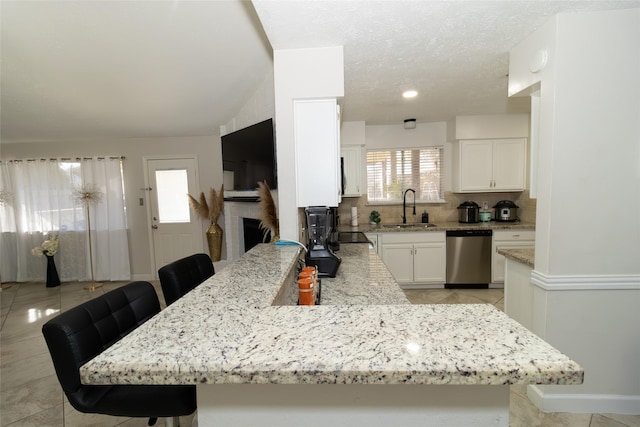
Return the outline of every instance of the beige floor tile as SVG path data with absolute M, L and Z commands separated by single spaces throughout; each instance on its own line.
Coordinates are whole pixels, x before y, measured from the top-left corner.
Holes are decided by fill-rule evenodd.
M 87 414 L 79 412 L 65 399 L 64 410 L 64 423 L 65 427 L 74 426 L 109 427 L 117 426 L 130 419 L 127 417 L 118 417 L 100 414 Z M 147 425 L 147 421 L 143 420 L 144 424 L 139 424 L 142 426 Z M 162 426 L 158 422 L 157 426 Z
M 2 330 L 0 332 L 0 345 L 4 345 L 26 340 L 42 336 L 41 329 L 43 324 L 57 315 L 59 311 L 51 309 L 51 311 L 42 311 L 34 309 L 33 312 L 15 314 L 11 312 L 3 324 Z
M 3 320 L 7 314 L 15 298 L 19 286 L 15 284 L 3 284 L 3 286 L 11 286 L 11 287 L 0 290 L 0 316 Z
M 445 298 L 449 296 L 451 292 L 446 290 L 438 289 L 429 289 L 427 290 L 405 290 L 404 292 L 407 297 L 412 304 L 436 304 Z
M 476 298 L 486 303 L 493 304 L 497 302 L 502 299 L 504 294 L 503 289 L 456 289 L 455 293 L 462 295 L 466 297 L 471 296 Z
M 46 409 L 38 413 L 17 421 L 11 424 L 2 424 L 3 427 L 59 427 L 64 426 L 63 411 L 63 405 L 60 404 L 52 408 Z
M 0 345 L 0 366 L 4 366 L 7 364 L 11 363 L 39 354 L 48 353 L 48 349 L 45 342 L 44 337 L 41 335 L 22 340 L 8 343 Z
M 640 427 L 640 415 L 632 415 L 610 414 L 593 414 L 592 421 L 590 427 Z
M 2 379 L 0 383 L 0 391 L 4 392 L 14 388 L 22 386 L 31 381 L 56 374 L 49 353 L 44 353 L 36 355 L 13 362 L 0 367 L 0 378 Z
M 486 301 L 475 296 L 471 294 L 459 293 L 460 292 L 455 292 L 450 295 L 439 302 L 441 304 L 486 304 Z
M 546 413 L 542 412 L 525 397 L 517 393 L 510 393 L 510 427 L 534 427 L 538 426 L 545 427 L 590 427 L 591 414 Z
M 63 393 L 58 381 L 57 377 L 54 375 L 32 381 L 21 386 L 12 388 L 0 394 L 0 410 L 2 421 L 2 426 L 37 414 L 46 409 L 48 409 L 63 405 Z

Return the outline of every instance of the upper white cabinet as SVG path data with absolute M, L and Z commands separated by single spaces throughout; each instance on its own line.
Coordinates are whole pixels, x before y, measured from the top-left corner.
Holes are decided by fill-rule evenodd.
M 340 145 L 339 130 L 339 112 L 336 99 L 316 99 L 312 100 L 294 100 L 294 133 L 296 152 L 296 173 L 297 207 L 318 206 L 324 206 L 337 207 L 341 200 L 341 180 L 339 150 Z
M 341 155 L 343 163 L 344 192 L 343 197 L 357 197 L 362 195 L 362 158 L 362 147 L 358 145 L 351 146 L 341 146 Z
M 475 140 L 461 140 L 453 144 L 453 192 L 486 192 L 521 191 L 525 189 L 526 175 L 526 138 L 511 138 L 509 139 Z

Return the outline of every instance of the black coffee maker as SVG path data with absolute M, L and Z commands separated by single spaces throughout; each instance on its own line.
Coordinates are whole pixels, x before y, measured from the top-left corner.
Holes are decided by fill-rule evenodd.
M 329 244 L 332 228 L 331 209 L 325 206 L 314 206 L 305 208 L 307 226 L 308 240 L 308 250 L 305 259 L 306 265 L 311 266 L 317 266 L 319 277 L 335 277 L 341 260 L 333 251 Z

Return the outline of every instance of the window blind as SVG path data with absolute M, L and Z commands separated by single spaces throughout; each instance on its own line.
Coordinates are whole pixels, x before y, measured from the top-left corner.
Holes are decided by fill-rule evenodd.
M 443 147 L 438 146 L 420 149 L 367 151 L 367 194 L 369 203 L 373 202 L 386 203 L 401 202 L 404 191 L 410 188 L 416 191 L 416 200 L 423 201 L 438 201 L 442 200 L 443 174 L 442 167 Z

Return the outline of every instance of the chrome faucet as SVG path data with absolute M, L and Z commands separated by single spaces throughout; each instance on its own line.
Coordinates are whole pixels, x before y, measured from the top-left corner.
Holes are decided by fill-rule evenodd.
M 415 196 L 415 190 L 411 189 L 407 189 L 404 193 L 403 198 L 403 214 L 402 218 L 403 220 L 403 224 L 406 224 L 406 196 L 407 192 L 411 191 L 414 195 L 413 199 L 413 215 L 416 215 Z

